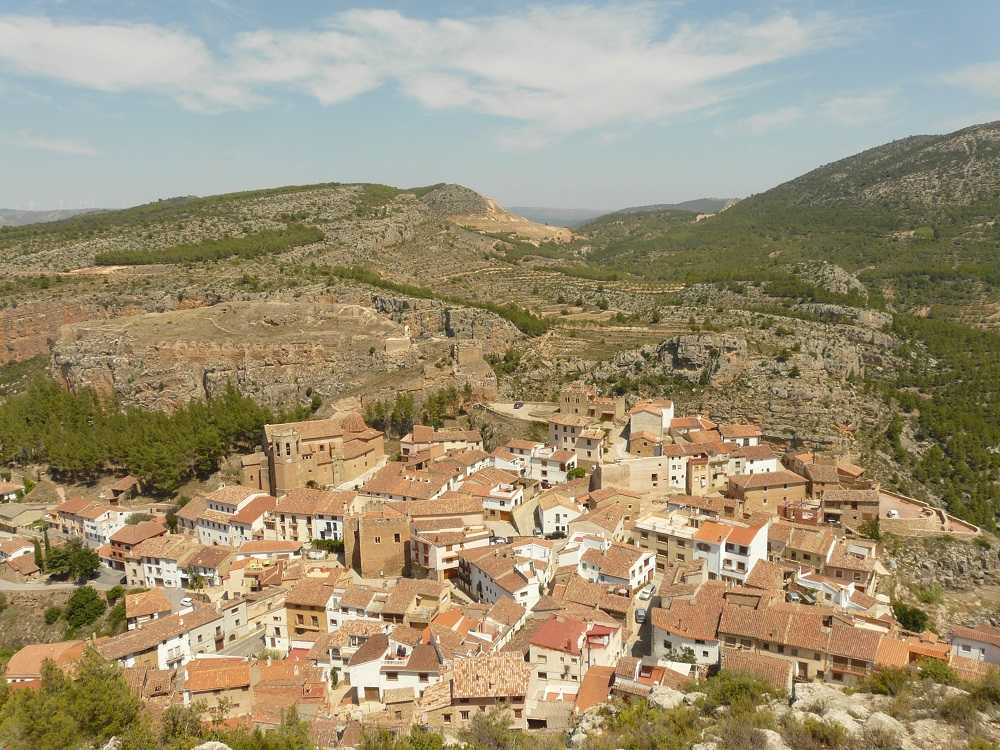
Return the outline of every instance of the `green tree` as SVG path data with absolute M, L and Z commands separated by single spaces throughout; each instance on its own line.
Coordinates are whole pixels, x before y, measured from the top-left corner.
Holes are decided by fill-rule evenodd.
M 67 577 L 73 580 L 82 581 L 93 577 L 100 568 L 100 560 L 96 552 L 86 547 L 78 539 L 72 539 L 63 546 L 50 549 L 46 558 L 46 570 L 57 577 Z
M 94 622 L 103 614 L 106 608 L 105 600 L 100 596 L 96 590 L 89 586 L 83 586 L 75 590 L 67 603 L 65 609 L 65 616 L 67 623 L 72 630 Z
M 911 632 L 920 633 L 927 629 L 928 621 L 928 613 L 917 607 L 901 602 L 897 602 L 892 605 L 893 614 L 902 628 Z

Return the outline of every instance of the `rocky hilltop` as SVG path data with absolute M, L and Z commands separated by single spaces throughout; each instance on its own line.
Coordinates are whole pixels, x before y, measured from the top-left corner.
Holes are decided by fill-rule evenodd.
M 161 409 L 218 393 L 230 382 L 262 403 L 277 407 L 307 401 L 315 393 L 325 401 L 362 393 L 369 398 L 392 396 L 401 389 L 418 392 L 457 383 L 488 393 L 496 390 L 495 377 L 483 361 L 481 352 L 508 345 L 517 329 L 486 313 L 377 295 L 368 305 L 339 303 L 328 297 L 294 301 L 230 301 L 214 305 L 142 314 L 110 321 L 91 321 L 64 326 L 52 350 L 52 373 L 72 389 L 90 387 L 102 393 L 114 393 L 126 403 Z M 457 355 L 462 340 L 475 344 L 474 354 Z

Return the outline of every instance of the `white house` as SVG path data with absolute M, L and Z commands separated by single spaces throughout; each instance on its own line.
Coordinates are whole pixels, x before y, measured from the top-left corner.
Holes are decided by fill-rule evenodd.
M 964 657 L 993 664 L 1000 664 L 1000 629 L 989 625 L 984 624 L 973 627 L 956 626 L 952 629 L 951 634 L 952 653 Z
M 14 538 L 0 539 L 0 562 L 4 562 L 20 557 L 34 553 L 34 543 L 26 539 L 18 537 L 12 537 Z
M 558 533 L 567 534 L 570 522 L 584 514 L 584 509 L 572 499 L 560 493 L 550 491 L 538 496 L 538 526 L 544 536 L 551 536 Z
M 644 400 L 635 404 L 629 413 L 629 431 L 631 435 L 641 432 L 648 432 L 657 438 L 661 438 L 669 433 L 670 427 L 674 417 L 674 406 L 672 401 L 664 399 Z
M 759 426 L 752 424 L 720 424 L 718 430 L 722 438 L 726 442 L 730 442 L 742 447 L 759 445 L 762 436 L 762 432 Z
M 719 578 L 742 584 L 758 560 L 767 560 L 767 533 L 770 522 L 757 526 L 752 526 L 726 521 L 704 521 L 694 535 L 694 545 L 693 558 L 706 559 L 706 565 L 710 579 Z

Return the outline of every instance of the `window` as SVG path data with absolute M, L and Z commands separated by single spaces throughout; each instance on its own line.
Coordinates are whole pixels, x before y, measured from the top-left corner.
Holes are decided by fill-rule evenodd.
M 460 712 L 461 717 L 463 721 L 467 721 L 469 718 L 470 712 L 467 710 L 465 710 Z
M 375 536 L 374 539 L 374 543 L 376 544 L 380 544 L 381 542 L 381 537 L 379 536 Z
M 423 683 L 427 683 L 429 681 L 429 677 L 427 673 L 420 673 L 419 676 L 419 682 Z
M 443 715 L 443 723 L 450 724 L 452 720 L 452 714 L 448 713 L 444 714 Z
M 398 532 L 393 535 L 393 540 L 396 544 L 401 542 L 401 536 Z

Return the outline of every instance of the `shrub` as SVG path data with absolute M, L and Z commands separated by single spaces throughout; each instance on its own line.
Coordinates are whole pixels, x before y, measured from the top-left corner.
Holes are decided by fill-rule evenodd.
M 722 671 L 712 677 L 703 684 L 702 690 L 705 694 L 703 706 L 705 710 L 710 711 L 720 706 L 729 706 L 741 710 L 755 707 L 765 701 L 773 692 L 767 685 L 752 676 L 736 672 Z
M 963 694 L 950 696 L 941 701 L 937 706 L 938 715 L 946 722 L 960 726 L 970 731 L 978 725 L 981 703 Z
M 926 658 L 919 661 L 918 666 L 920 677 L 942 685 L 956 685 L 959 681 L 958 677 L 947 663 L 939 660 Z
M 839 750 L 850 747 L 851 743 L 846 729 L 840 724 L 811 717 L 807 718 L 801 722 L 790 718 L 786 719 L 782 728 L 782 733 L 789 746 L 794 750 Z
M 880 695 L 897 696 L 907 690 L 912 685 L 912 675 L 907 669 L 891 668 L 884 668 L 876 670 L 857 683 L 858 692 L 866 692 Z
M 54 624 L 62 617 L 63 611 L 61 608 L 53 606 L 46 609 L 44 615 L 45 624 L 50 625 Z
M 897 602 L 892 605 L 893 614 L 901 626 L 908 631 L 919 633 L 926 630 L 929 618 L 926 612 L 918 607 L 906 604 L 902 602 Z
M 917 586 L 913 589 L 914 594 L 921 603 L 931 605 L 939 603 L 943 597 L 943 587 L 939 584 L 935 582 L 927 585 Z
M 114 606 L 117 601 L 125 595 L 125 588 L 121 585 L 116 585 L 107 591 L 105 594 L 108 606 Z

